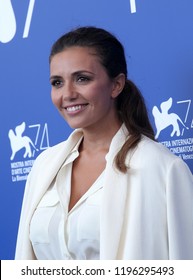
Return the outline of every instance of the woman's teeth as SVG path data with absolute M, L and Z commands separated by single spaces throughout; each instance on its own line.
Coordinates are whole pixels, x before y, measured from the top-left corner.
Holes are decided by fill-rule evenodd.
M 74 112 L 80 110 L 87 105 L 76 105 L 78 106 L 67 107 L 66 110 L 70 112 Z

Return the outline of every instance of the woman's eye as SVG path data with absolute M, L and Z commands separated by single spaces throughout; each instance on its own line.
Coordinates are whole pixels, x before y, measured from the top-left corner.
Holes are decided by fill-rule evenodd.
M 81 76 L 77 78 L 77 82 L 87 82 L 91 79 L 89 77 Z
M 53 87 L 57 87 L 58 89 L 58 87 L 62 86 L 62 81 L 58 80 L 53 80 L 51 83 L 51 84 Z

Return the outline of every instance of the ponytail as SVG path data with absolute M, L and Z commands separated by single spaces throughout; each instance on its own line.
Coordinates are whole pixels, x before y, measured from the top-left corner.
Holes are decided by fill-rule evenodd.
M 128 168 L 125 163 L 125 161 L 127 154 L 130 149 L 134 149 L 140 141 L 142 134 L 154 140 L 154 132 L 149 120 L 147 110 L 145 104 L 144 99 L 139 90 L 134 83 L 127 79 L 124 89 L 118 97 L 117 102 L 117 109 L 120 115 L 121 120 L 125 125 L 129 133 L 129 137 L 124 144 L 121 149 L 116 156 L 115 161 L 116 166 L 121 172 L 125 173 Z

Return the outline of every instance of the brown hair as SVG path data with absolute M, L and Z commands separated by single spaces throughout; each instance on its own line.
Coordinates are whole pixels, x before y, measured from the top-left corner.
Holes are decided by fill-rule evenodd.
M 122 72 L 127 78 L 127 66 L 123 46 L 116 37 L 104 29 L 93 27 L 80 27 L 65 34 L 56 41 L 52 47 L 49 60 L 56 54 L 63 51 L 65 49 L 73 46 L 88 47 L 94 48 L 101 61 L 102 64 L 105 68 L 110 78 L 114 78 Z M 154 132 L 150 123 L 144 99 L 139 90 L 133 82 L 129 80 L 126 80 L 124 88 L 117 98 L 116 106 L 121 120 L 125 125 L 128 130 L 128 138 L 116 156 L 115 161 L 117 168 L 122 172 L 126 172 L 128 167 L 126 166 L 125 161 L 128 151 L 136 147 L 140 140 L 142 135 L 144 135 L 154 140 Z

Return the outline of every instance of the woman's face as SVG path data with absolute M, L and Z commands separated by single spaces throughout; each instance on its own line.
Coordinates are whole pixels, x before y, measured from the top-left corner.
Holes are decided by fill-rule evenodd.
M 69 125 L 73 128 L 88 128 L 100 126 L 102 121 L 108 125 L 112 124 L 113 118 L 117 118 L 117 114 L 115 106 L 115 99 L 121 91 L 124 85 L 123 79 L 124 81 L 123 73 L 113 80 L 109 78 L 105 68 L 101 64 L 100 60 L 92 48 L 80 47 L 70 47 L 52 57 L 50 65 L 50 80 L 52 87 L 51 93 L 52 101 Z

